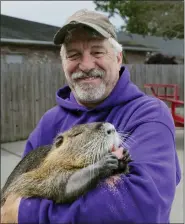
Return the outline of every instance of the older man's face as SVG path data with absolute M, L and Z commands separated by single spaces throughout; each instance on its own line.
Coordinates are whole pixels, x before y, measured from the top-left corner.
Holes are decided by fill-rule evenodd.
M 63 59 L 63 66 L 67 81 L 69 85 L 73 92 L 76 99 L 79 103 L 88 107 L 92 107 L 98 104 L 104 100 L 108 96 L 115 86 L 119 78 L 119 74 L 120 66 L 122 62 L 122 54 L 120 53 L 117 55 L 111 45 L 107 39 L 93 38 L 89 37 L 85 31 L 77 31 L 72 36 L 71 40 L 65 45 Z

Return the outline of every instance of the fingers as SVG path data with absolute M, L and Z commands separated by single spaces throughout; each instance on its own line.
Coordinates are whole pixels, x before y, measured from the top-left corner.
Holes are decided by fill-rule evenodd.
M 122 147 L 121 147 L 117 149 L 113 152 L 111 153 L 113 154 L 120 160 L 126 163 L 134 161 L 131 159 L 131 156 L 128 151 L 129 150 L 127 150 Z
M 124 151 L 123 147 L 121 147 L 112 152 L 112 154 L 114 154 L 118 159 L 122 159 L 123 157 L 123 149 Z

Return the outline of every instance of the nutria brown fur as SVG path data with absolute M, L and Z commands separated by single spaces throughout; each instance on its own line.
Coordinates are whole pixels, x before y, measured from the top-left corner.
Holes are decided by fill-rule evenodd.
M 68 203 L 74 201 L 80 196 L 84 194 L 92 188 L 96 186 L 101 179 L 112 175 L 115 170 L 119 171 L 119 159 L 111 152 L 113 145 L 116 149 L 121 143 L 121 139 L 114 126 L 109 123 L 95 122 L 97 123 L 92 123 L 75 126 L 69 130 L 57 136 L 54 141 L 53 145 L 40 147 L 34 150 L 33 150 L 20 161 L 8 178 L 1 192 L 1 206 L 3 205 L 7 197 L 11 192 L 18 196 L 26 198 L 31 197 L 41 197 L 50 199 L 57 203 Z M 125 155 L 122 161 L 122 173 L 128 173 L 128 162 L 130 161 L 130 157 L 128 153 L 124 151 Z

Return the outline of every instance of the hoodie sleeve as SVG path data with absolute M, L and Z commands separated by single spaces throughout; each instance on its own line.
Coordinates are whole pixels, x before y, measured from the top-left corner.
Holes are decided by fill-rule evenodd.
M 35 149 L 40 146 L 45 145 L 49 145 L 53 143 L 53 140 L 57 133 L 59 129 L 57 125 L 55 124 L 56 122 L 57 113 L 56 112 L 57 107 L 54 107 L 46 112 L 41 118 L 38 123 L 36 127 L 30 135 L 26 143 L 25 149 L 22 156 L 23 157 L 27 154 L 32 150 Z M 62 122 L 63 116 L 60 115 L 61 122 L 59 119 L 58 123 Z
M 176 163 L 178 163 L 175 149 L 174 132 L 161 122 L 145 122 L 136 127 L 131 136 L 134 143 L 130 149 L 130 153 L 134 161 L 130 163 L 131 172 L 128 176 L 121 175 L 117 182 L 106 184 L 108 183 L 104 183 L 69 205 L 54 204 L 52 201 L 44 199 L 22 199 L 20 204 L 19 215 L 19 223 L 74 223 L 97 223 L 95 224 L 112 222 L 119 223 L 127 222 L 134 223 L 167 223 L 174 198 L 176 185 L 180 179 L 180 175 L 176 177 Z M 29 151 L 32 144 L 32 142 L 28 142 L 26 151 Z

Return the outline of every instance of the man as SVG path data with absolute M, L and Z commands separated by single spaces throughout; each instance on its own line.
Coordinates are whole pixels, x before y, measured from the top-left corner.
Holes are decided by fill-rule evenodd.
M 29 136 L 23 156 L 35 148 L 41 145 L 51 144 L 54 138 L 58 132 L 67 130 L 77 124 L 98 121 L 107 121 L 115 125 L 118 131 L 129 134 L 130 136 L 123 145 L 128 148 L 133 160 L 130 164 L 130 174 L 120 176 L 119 180 L 116 184 L 112 183 L 114 187 L 106 186 L 99 186 L 88 193 L 71 204 L 56 204 L 49 200 L 39 198 L 25 199 L 18 199 L 14 200 L 14 196 L 8 198 L 3 208 L 4 222 L 35 223 L 92 223 L 96 224 L 101 223 L 130 223 L 168 223 L 172 204 L 174 198 L 176 186 L 180 182 L 181 175 L 175 147 L 175 127 L 170 113 L 166 105 L 161 101 L 155 98 L 149 97 L 139 90 L 130 80 L 129 72 L 125 66 L 122 66 L 122 48 L 117 42 L 117 38 L 113 25 L 109 22 L 108 18 L 98 13 L 85 10 L 80 10 L 69 18 L 66 23 L 58 32 L 54 38 L 54 44 L 61 44 L 61 55 L 64 72 L 69 85 L 59 90 L 56 95 L 57 106 L 51 109 L 44 114 L 34 131 Z

